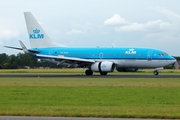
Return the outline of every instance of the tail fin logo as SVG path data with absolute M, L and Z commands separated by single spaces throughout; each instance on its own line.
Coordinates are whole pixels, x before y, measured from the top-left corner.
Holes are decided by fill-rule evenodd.
M 29 34 L 30 39 L 43 39 L 44 38 L 44 34 L 39 34 L 40 32 L 40 30 L 37 30 L 37 27 L 34 31 L 33 29 L 34 34 Z

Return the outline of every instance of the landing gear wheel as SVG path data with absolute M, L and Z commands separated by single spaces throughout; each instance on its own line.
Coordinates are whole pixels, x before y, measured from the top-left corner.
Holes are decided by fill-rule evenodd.
M 93 71 L 91 70 L 86 70 L 85 73 L 87 75 L 92 75 L 93 73 Z
M 107 75 L 107 72 L 100 72 L 101 75 Z
M 154 71 L 154 75 L 158 75 L 158 71 Z

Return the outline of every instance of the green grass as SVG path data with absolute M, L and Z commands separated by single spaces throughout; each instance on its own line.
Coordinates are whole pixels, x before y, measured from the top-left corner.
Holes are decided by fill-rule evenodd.
M 0 74 L 62 74 L 67 75 L 65 74 L 72 75 L 85 75 L 85 68 L 84 70 L 82 69 L 0 69 Z M 153 75 L 154 69 L 141 69 L 137 72 L 117 72 L 117 71 L 110 73 L 107 74 L 110 75 Z M 160 70 L 159 73 L 161 75 L 180 75 L 180 70 L 172 69 L 166 69 L 164 70 Z M 95 72 L 92 74 L 96 75 L 100 75 L 101 74 Z
M 0 78 L 0 86 L 127 86 L 148 87 L 180 87 L 180 79 L 178 78 L 156 78 L 114 78 L 108 79 L 110 78 L 95 78 L 97 79 L 91 78 L 51 78 Z
M 115 78 L 107 79 L 109 78 L 100 78 L 96 79 L 92 78 L 85 79 L 81 78 L 0 78 L 0 115 L 10 115 L 43 116 L 57 116 L 80 117 L 107 117 L 140 118 L 173 118 L 180 119 L 180 79 L 174 78 L 161 79 L 133 78 L 135 79 L 125 78 L 121 79 Z

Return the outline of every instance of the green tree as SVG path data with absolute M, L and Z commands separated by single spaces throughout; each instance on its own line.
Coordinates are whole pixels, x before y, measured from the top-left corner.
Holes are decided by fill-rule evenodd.
M 0 63 L 2 66 L 5 62 L 5 61 L 8 57 L 9 56 L 4 53 L 3 53 L 1 54 L 0 55 Z
M 3 65 L 3 68 L 7 69 L 9 65 L 6 61 Z

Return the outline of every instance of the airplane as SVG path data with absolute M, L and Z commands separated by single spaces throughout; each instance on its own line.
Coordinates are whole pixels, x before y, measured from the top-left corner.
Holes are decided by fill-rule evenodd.
M 21 48 L 6 46 L 5 47 L 19 50 L 23 50 L 24 53 L 35 57 L 42 60 L 54 63 L 63 67 L 72 68 L 88 68 L 85 72 L 86 75 L 93 75 L 93 72 L 98 72 L 102 75 L 107 75 L 108 72 L 113 72 L 116 70 L 120 72 L 123 71 L 125 72 L 130 70 L 136 71 L 141 68 L 155 68 L 154 73 L 154 75 L 158 75 L 158 71 L 163 69 L 167 66 L 175 63 L 176 59 L 172 57 L 165 52 L 157 49 L 150 48 L 128 47 L 115 47 L 114 43 L 112 47 L 69 47 L 54 42 L 50 39 L 31 13 L 32 12 L 24 12 L 25 19 L 29 38 L 31 46 L 31 48 L 27 49 L 23 43 L 19 40 L 21 47 Z

